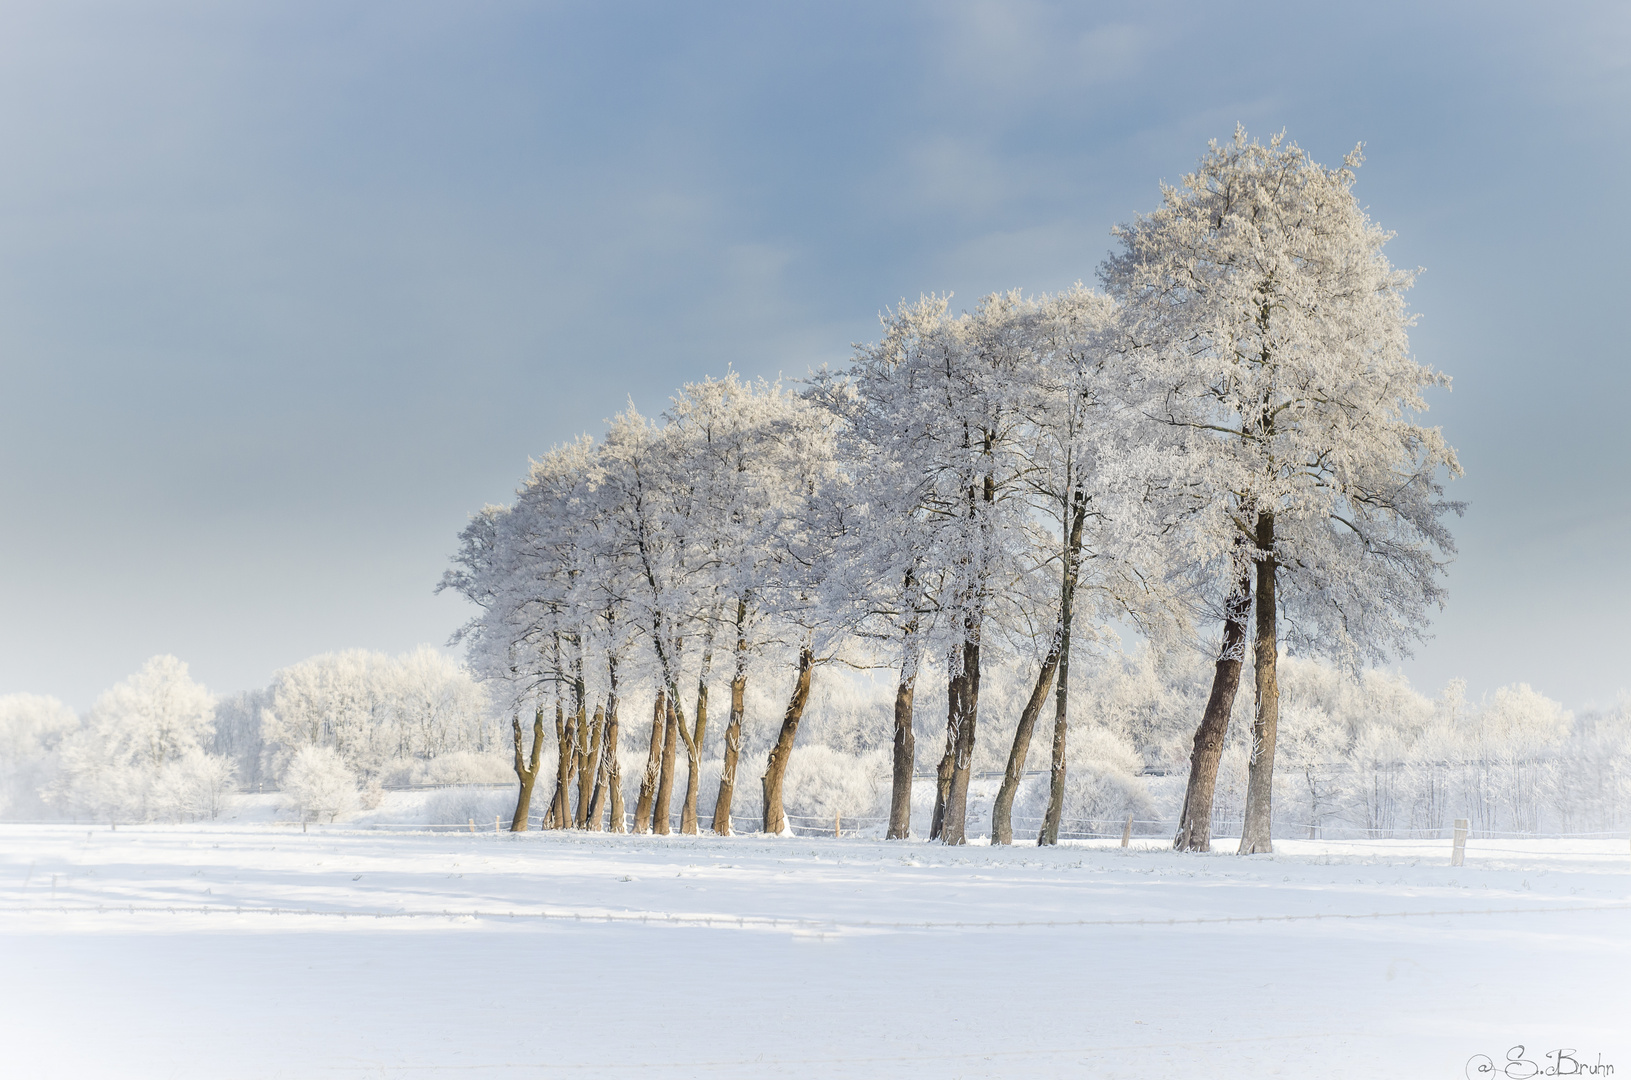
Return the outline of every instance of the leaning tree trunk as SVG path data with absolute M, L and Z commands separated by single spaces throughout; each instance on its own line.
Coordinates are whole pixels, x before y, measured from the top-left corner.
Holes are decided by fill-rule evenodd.
M 1276 565 L 1274 557 L 1274 518 L 1271 512 L 1260 512 L 1257 520 L 1256 543 L 1258 550 L 1254 648 L 1256 705 L 1242 836 L 1239 850 L 1241 854 L 1272 852 L 1271 822 L 1272 784 L 1278 721 Z
M 542 704 L 535 706 L 532 745 L 530 755 L 523 759 L 523 734 L 518 715 L 512 715 L 512 729 L 514 749 L 514 766 L 520 784 L 516 808 L 512 820 L 511 832 L 527 831 L 529 824 L 530 802 L 538 773 L 545 734 Z
M 652 732 L 647 762 L 643 773 L 635 810 L 634 833 L 644 833 L 649 829 L 663 750 L 664 723 L 666 714 L 666 700 L 664 691 L 659 688 L 654 708 Z
M 902 665 L 895 698 L 894 714 L 893 768 L 890 812 L 887 839 L 909 839 L 910 833 L 911 792 L 915 762 L 915 738 L 913 728 L 913 709 L 918 660 L 915 647 L 909 643 Z M 915 624 L 908 632 L 910 641 L 916 630 Z
M 741 743 L 741 733 L 745 707 L 745 694 L 748 653 L 745 635 L 746 604 L 744 599 L 739 601 L 737 621 L 738 633 L 735 655 L 735 669 L 732 677 L 730 714 L 724 740 L 724 747 L 720 783 L 711 828 L 717 835 L 732 835 L 731 814 Z
M 1062 634 L 1057 630 L 1051 648 L 1044 660 L 1032 693 L 1023 709 L 1014 737 L 1003 780 L 993 804 L 991 837 L 993 844 L 1007 845 L 1013 842 L 1011 819 L 1012 806 L 1022 777 L 1035 722 L 1046 700 L 1058 667 Z
M 965 632 L 963 647 L 963 676 L 954 765 L 940 840 L 949 846 L 966 844 L 967 802 L 976 731 L 980 677 L 980 626 L 976 620 Z
M 659 779 L 653 813 L 653 832 L 659 835 L 670 835 L 670 816 L 675 767 L 679 742 L 678 735 L 679 722 L 675 705 L 674 696 L 670 694 L 666 703 L 666 721 Z
M 1218 768 L 1237 691 L 1244 657 L 1248 617 L 1251 609 L 1252 571 L 1248 566 L 1235 584 L 1227 603 L 1221 651 L 1217 661 L 1210 695 L 1194 739 L 1186 793 L 1174 846 L 1177 851 L 1210 851 L 1212 807 Z
M 784 717 L 777 740 L 768 757 L 766 769 L 762 779 L 763 807 L 762 827 L 764 832 L 778 835 L 788 831 L 783 801 L 783 782 L 799 724 L 810 694 L 813 665 L 813 653 L 809 646 L 800 648 L 795 684 Z
M 1074 595 L 1079 579 L 1080 557 L 1087 506 L 1085 491 L 1077 487 L 1073 490 L 1071 519 L 1068 536 L 1063 545 L 1057 670 L 1055 693 L 1055 712 L 1050 761 L 1049 799 L 1037 840 L 1038 846 L 1057 845 L 1064 803 L 1067 760 L 1069 662 L 1072 637 Z

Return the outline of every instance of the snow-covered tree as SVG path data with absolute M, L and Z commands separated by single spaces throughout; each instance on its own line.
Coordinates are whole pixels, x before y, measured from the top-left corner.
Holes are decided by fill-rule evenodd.
M 981 663 L 985 650 L 998 643 L 997 634 L 1010 602 L 1022 600 L 1030 537 L 1028 491 L 1020 481 L 1026 469 L 1020 437 L 1025 418 L 1016 399 L 1033 358 L 1030 333 L 1037 306 L 1013 293 L 986 297 L 973 313 L 951 316 L 947 298 L 927 297 L 887 314 L 879 343 L 859 349 L 848 374 L 858 396 L 874 404 L 857 412 L 868 417 L 876 450 L 896 473 L 894 514 L 917 523 L 933 535 L 913 584 L 935 581 L 947 639 L 948 710 L 945 751 L 939 765 L 933 835 L 953 845 L 966 840 L 968 783 L 977 730 Z M 889 566 L 905 587 L 907 567 Z
M 215 699 L 206 688 L 189 677 L 187 665 L 171 655 L 152 657 L 140 671 L 97 697 L 81 728 L 62 740 L 60 770 L 52 789 L 57 800 L 70 810 L 112 817 L 193 817 L 218 814 L 223 802 L 230 765 L 205 751 L 213 736 Z
M 58 699 L 50 696 L 20 693 L 0 696 L 0 816 L 15 818 L 33 816 L 44 810 L 42 791 L 56 774 L 59 745 L 79 727 L 78 716 Z
M 1278 135 L 1265 146 L 1238 129 L 1231 143 L 1213 146 L 1180 187 L 1165 187 L 1162 208 L 1117 230 L 1122 249 L 1102 267 L 1103 282 L 1122 307 L 1124 354 L 1139 411 L 1167 434 L 1171 482 L 1194 498 L 1183 553 L 1209 580 L 1225 620 L 1224 644 L 1209 705 L 1197 736 L 1188 809 L 1178 837 L 1179 847 L 1206 849 L 1211 777 L 1244 651 L 1246 614 L 1255 598 L 1256 706 L 1243 852 L 1270 850 L 1270 802 L 1278 711 L 1276 669 L 1281 641 L 1350 661 L 1403 651 L 1422 631 L 1428 609 L 1443 601 L 1441 553 L 1454 549 L 1441 517 L 1459 507 L 1442 499 L 1442 476 L 1460 473 L 1455 454 L 1437 431 L 1414 420 L 1427 407 L 1421 391 L 1449 380 L 1411 357 L 1405 296 L 1413 275 L 1392 267 L 1381 251 L 1389 236 L 1371 221 L 1352 194 L 1358 149 L 1336 169 L 1325 169 Z
M 283 789 L 286 804 L 306 821 L 327 820 L 332 822 L 341 814 L 353 811 L 359 806 L 357 775 L 347 764 L 340 752 L 331 746 L 307 744 L 301 746 L 293 755 L 284 774 Z

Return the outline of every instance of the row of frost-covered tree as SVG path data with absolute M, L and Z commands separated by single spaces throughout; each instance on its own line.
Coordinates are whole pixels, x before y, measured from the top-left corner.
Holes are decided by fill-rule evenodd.
M 1150 214 L 1116 230 L 1120 247 L 1100 268 L 1101 292 L 1077 287 L 1055 295 L 994 294 L 963 313 L 932 296 L 885 313 L 881 339 L 795 389 L 727 377 L 686 385 L 657 420 L 628 409 L 597 439 L 586 437 L 539 458 L 513 504 L 487 508 L 470 526 L 447 582 L 481 608 L 464 632 L 472 665 L 511 713 L 515 768 L 522 784 L 513 827 L 522 829 L 551 725 L 560 751 L 546 819 L 555 824 L 622 827 L 621 749 L 631 737 L 648 750 L 632 814 L 635 829 L 669 830 L 669 800 L 680 783 L 679 831 L 700 829 L 709 727 L 725 714 L 711 828 L 730 833 L 740 770 L 759 787 L 759 828 L 786 831 L 786 778 L 814 681 L 838 666 L 894 673 L 888 836 L 908 835 L 918 760 L 935 774 L 928 834 L 956 845 L 971 835 L 971 786 L 994 711 L 1015 716 L 988 822 L 994 842 L 1013 840 L 1015 800 L 1034 756 L 1049 776 L 1038 841 L 1057 839 L 1069 789 L 1073 657 L 1128 631 L 1161 655 L 1206 647 L 1214 663 L 1205 702 L 1194 720 L 1177 847 L 1208 849 L 1222 761 L 1245 659 L 1253 659 L 1241 851 L 1270 849 L 1283 651 L 1322 657 L 1350 670 L 1403 652 L 1422 635 L 1452 547 L 1441 483 L 1460 469 L 1437 429 L 1420 424 L 1424 390 L 1449 382 L 1408 352 L 1410 275 L 1385 259 L 1386 239 L 1351 194 L 1358 152 L 1329 170 L 1278 138 L 1263 146 L 1236 132 Z M 775 657 L 793 676 L 767 753 L 743 765 L 744 696 L 754 658 Z M 943 683 L 943 734 L 918 748 L 916 713 L 930 671 Z M 981 691 L 988 671 L 1010 663 L 1027 675 L 1000 701 Z M 633 685 L 656 687 L 650 717 L 623 707 Z M 709 701 L 715 670 L 729 672 L 729 702 Z
M 1242 852 L 1269 850 L 1275 832 L 1429 833 L 1462 816 L 1484 831 L 1616 828 L 1625 798 L 1625 710 L 1578 719 L 1521 685 L 1468 705 L 1453 691 L 1429 701 L 1378 668 L 1425 636 L 1453 550 L 1442 484 L 1460 472 L 1453 449 L 1423 418 L 1426 392 L 1449 381 L 1409 353 L 1408 273 L 1388 263 L 1387 238 L 1352 195 L 1358 151 L 1328 170 L 1280 138 L 1261 145 L 1237 131 L 1147 215 L 1121 227 L 1096 289 L 995 294 L 960 312 L 943 296 L 899 305 L 847 364 L 788 387 L 726 376 L 685 385 L 655 419 L 629 410 L 536 461 L 513 501 L 472 518 L 444 584 L 473 602 L 463 669 L 428 651 L 393 660 L 357 652 L 320 657 L 280 672 L 268 689 L 216 704 L 164 659 L 100 699 L 84 718 L 56 712 L 28 756 L 8 757 L 12 788 L 74 813 L 152 818 L 214 814 L 226 790 L 303 789 L 334 816 L 404 784 L 492 779 L 500 757 L 518 781 L 510 822 L 645 831 L 785 832 L 810 819 L 874 816 L 886 836 L 1055 840 L 1133 820 L 1141 831 L 1169 831 L 1181 850 L 1208 850 L 1215 829 L 1239 836 Z

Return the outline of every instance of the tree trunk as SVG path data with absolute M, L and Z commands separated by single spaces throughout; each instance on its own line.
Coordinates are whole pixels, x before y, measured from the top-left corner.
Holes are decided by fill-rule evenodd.
M 670 835 L 670 816 L 675 767 L 679 742 L 677 737 L 679 724 L 673 695 L 669 695 L 666 704 L 666 722 L 659 780 L 653 812 L 653 831 L 658 835 Z
M 1193 743 L 1190 773 L 1174 847 L 1180 851 L 1209 851 L 1213 801 L 1217 772 L 1237 691 L 1244 657 L 1247 622 L 1251 608 L 1252 570 L 1248 567 L 1241 574 L 1227 602 L 1222 645 L 1209 698 Z
M 518 715 L 512 715 L 512 729 L 514 749 L 514 766 L 520 785 L 516 808 L 512 818 L 511 832 L 527 831 L 529 824 L 530 802 L 537 777 L 545 735 L 542 704 L 535 707 L 532 747 L 528 759 L 523 758 L 523 734 Z
M 583 740 L 585 748 L 579 755 L 578 808 L 575 824 L 578 829 L 590 828 L 589 819 L 601 777 L 599 764 L 605 719 L 604 710 L 597 705 L 593 719 L 593 723 L 587 740 Z M 598 821 L 594 827 L 598 832 Z
M 768 757 L 766 769 L 762 779 L 763 797 L 763 812 L 762 827 L 764 832 L 778 835 L 788 831 L 783 802 L 783 783 L 797 730 L 810 694 L 813 665 L 813 653 L 808 646 L 800 649 L 795 685 L 785 712 L 778 738 Z
M 942 836 L 955 766 L 957 741 L 960 725 L 959 719 L 963 701 L 961 659 L 961 650 L 954 646 L 948 657 L 946 747 L 937 768 L 936 783 L 936 802 L 931 822 L 930 839 L 937 840 Z
M 915 738 L 913 728 L 913 711 L 917 658 L 910 647 L 903 661 L 895 698 L 892 791 L 887 839 L 910 839 L 911 790 L 915 763 Z
M 1052 647 L 1044 660 L 1032 693 L 1023 709 L 1015 734 L 1003 780 L 993 804 L 991 837 L 993 844 L 1008 845 L 1013 843 L 1011 819 L 1012 806 L 1022 777 L 1035 723 L 1053 682 L 1059 660 L 1061 632 L 1056 631 Z
M 693 731 L 683 738 L 687 755 L 687 784 L 682 807 L 680 832 L 684 835 L 696 835 L 698 831 L 698 800 L 701 778 L 701 752 L 703 747 L 708 717 L 708 678 L 711 670 L 713 638 L 710 630 L 704 645 L 697 690 L 697 699 Z
M 745 636 L 746 602 L 745 596 L 738 604 L 737 625 L 738 633 L 735 654 L 735 668 L 731 685 L 731 698 L 730 713 L 725 737 L 720 783 L 711 828 L 717 835 L 732 835 L 731 814 L 741 743 L 741 733 L 745 704 L 746 673 L 748 654 Z
M 566 828 L 570 826 L 569 788 L 576 760 L 573 724 L 572 719 L 565 715 L 563 705 L 558 699 L 556 703 L 557 763 L 557 781 L 545 827 L 553 829 Z
M 643 833 L 649 830 L 663 749 L 664 724 L 666 713 L 666 700 L 664 691 L 659 689 L 654 707 L 653 724 L 648 760 L 643 773 L 635 810 L 634 832 Z
M 567 824 L 580 828 L 587 811 L 586 799 L 587 781 L 593 778 L 585 775 L 590 739 L 586 692 L 582 668 L 582 646 L 580 637 L 579 654 L 574 663 L 573 693 L 574 697 L 573 722 L 573 758 L 571 776 L 577 783 L 579 797 L 575 814 L 571 810 L 571 785 L 569 784 L 567 795 Z
M 1079 580 L 1080 557 L 1087 506 L 1085 491 L 1077 487 L 1073 490 L 1071 518 L 1068 535 L 1063 545 L 1058 654 L 1055 694 L 1055 713 L 1050 762 L 1049 799 L 1038 837 L 1038 846 L 1056 846 L 1062 818 L 1067 764 L 1069 662 L 1072 637 L 1074 596 Z
M 616 682 L 614 674 L 608 709 L 607 732 L 604 745 L 603 760 L 610 759 L 607 771 L 607 788 L 609 792 L 610 814 L 610 832 L 621 834 L 625 832 L 625 810 L 621 784 L 620 762 L 618 754 L 618 699 L 615 692 Z
M 1271 821 L 1273 771 L 1276 745 L 1279 698 L 1277 678 L 1277 614 L 1274 518 L 1271 512 L 1260 512 L 1256 523 L 1256 543 L 1258 551 L 1254 646 L 1256 705 L 1243 829 L 1239 852 L 1243 854 L 1272 852 Z
M 961 690 L 962 703 L 959 712 L 955 760 L 942 828 L 941 842 L 950 845 L 966 844 L 967 798 L 976 733 L 980 676 L 980 627 L 977 621 L 966 629 L 963 647 L 963 662 L 964 672 Z
M 589 803 L 589 811 L 586 824 L 589 831 L 602 831 L 606 811 L 608 788 L 612 772 L 612 764 L 616 758 L 616 740 L 615 693 L 609 693 L 604 707 L 597 707 L 597 712 L 605 716 L 604 722 L 599 726 L 598 751 L 596 756 L 595 779 Z

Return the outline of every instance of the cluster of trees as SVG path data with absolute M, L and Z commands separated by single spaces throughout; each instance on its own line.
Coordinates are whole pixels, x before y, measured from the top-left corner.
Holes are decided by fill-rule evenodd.
M 1442 598 L 1443 559 L 1452 549 L 1441 482 L 1460 468 L 1437 430 L 1417 423 L 1425 389 L 1448 381 L 1409 356 L 1404 295 L 1412 280 L 1382 254 L 1387 239 L 1351 194 L 1358 151 L 1328 170 L 1279 137 L 1261 145 L 1238 131 L 1148 215 L 1118 230 L 1120 248 L 1100 269 L 1104 291 L 992 295 L 964 314 L 934 296 L 885 314 L 880 341 L 859 348 L 846 371 L 817 373 L 800 391 L 728 377 L 684 386 L 658 421 L 626 410 L 597 442 L 585 436 L 538 459 L 513 505 L 485 508 L 469 525 L 446 581 L 481 609 L 462 632 L 471 663 L 508 714 L 520 794 L 512 828 L 525 828 L 552 710 L 557 754 L 549 824 L 621 828 L 621 704 L 634 684 L 656 687 L 633 827 L 666 833 L 681 749 L 687 771 L 678 829 L 697 832 L 714 666 L 730 669 L 730 699 L 711 828 L 729 833 L 741 751 L 746 683 L 754 657 L 779 657 L 793 683 L 760 775 L 761 828 L 785 831 L 785 778 L 816 671 L 832 664 L 892 669 L 895 689 L 888 836 L 908 835 L 915 761 L 914 706 L 923 670 L 943 678 L 945 718 L 929 835 L 955 845 L 968 839 L 970 782 L 980 743 L 982 673 L 1010 661 L 1030 670 L 992 811 L 992 840 L 1011 843 L 1013 812 L 1037 723 L 1053 700 L 1048 791 L 1038 842 L 1056 840 L 1068 783 L 1071 652 L 1129 625 L 1160 650 L 1178 649 L 1220 627 L 1210 688 L 1193 741 L 1177 846 L 1208 849 L 1218 772 L 1244 661 L 1252 656 L 1254 697 L 1241 851 L 1268 851 L 1280 704 L 1277 667 L 1283 646 L 1352 667 L 1405 650 Z
M 495 724 L 485 690 L 462 664 L 427 646 L 398 656 L 358 649 L 317 655 L 277 671 L 268 687 L 227 698 L 218 705 L 213 749 L 238 761 L 241 780 L 250 787 L 280 786 L 292 760 L 303 746 L 325 747 L 366 788 L 426 782 L 492 779 L 493 768 L 479 760 L 503 746 L 504 731 Z
M 98 819 L 187 821 L 218 817 L 234 790 L 269 788 L 285 790 L 295 810 L 328 818 L 378 799 L 383 787 L 394 784 L 486 780 L 504 776 L 504 758 L 493 753 L 504 733 L 494 722 L 485 693 L 463 666 L 427 647 L 398 657 L 358 650 L 314 657 L 278 671 L 269 687 L 220 700 L 189 675 L 186 664 L 171 656 L 154 657 L 135 674 L 102 694 L 82 718 L 54 698 L 24 693 L 0 697 L 0 813 L 15 818 L 57 812 Z
M 140 671 L 100 695 L 82 719 L 54 700 L 21 695 L 6 700 L 14 717 L 32 716 L 36 739 L 25 756 L 32 761 L 38 784 L 30 791 L 15 791 L 13 798 L 33 796 L 77 816 L 132 820 L 192 820 L 218 816 L 234 786 L 233 761 L 211 751 L 215 701 L 207 689 L 190 678 L 186 664 L 172 656 L 157 656 L 147 662 Z

